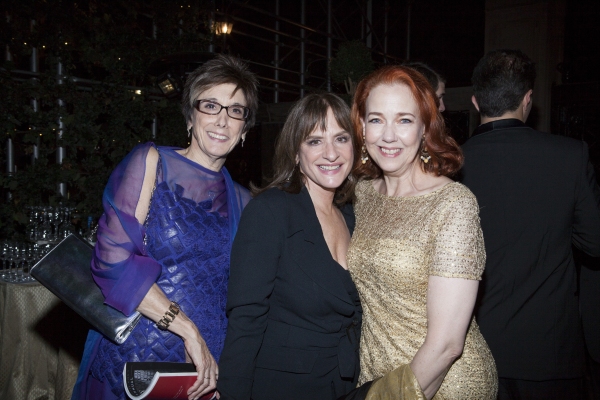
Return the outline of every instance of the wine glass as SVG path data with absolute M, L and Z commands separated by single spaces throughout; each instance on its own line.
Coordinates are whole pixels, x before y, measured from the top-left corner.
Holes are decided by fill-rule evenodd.
M 21 261 L 22 265 L 21 270 L 22 271 L 21 282 L 32 282 L 36 280 L 30 274 L 30 268 L 34 265 L 35 261 L 33 250 L 33 246 L 27 243 L 26 243 L 23 248 L 21 252 Z
M 27 229 L 27 237 L 28 235 L 29 240 L 34 241 L 36 240 L 36 226 L 35 213 L 34 206 L 26 206 L 27 213 L 28 217 L 28 221 L 26 229 Z
M 2 277 L 4 281 L 11 282 L 15 282 L 17 275 L 17 268 L 16 261 L 18 257 L 15 256 L 15 243 L 10 241 L 6 241 L 3 246 L 3 255 L 5 268 L 4 268 Z
M 38 241 L 46 241 L 49 239 L 49 235 L 51 231 L 51 228 L 48 221 L 48 212 L 47 207 L 41 206 L 39 208 L 38 219 L 39 223 L 38 228 L 38 232 L 37 237 Z
M 4 240 L 2 243 L 0 250 L 0 278 L 5 279 L 9 276 L 8 258 L 9 246 L 8 241 Z

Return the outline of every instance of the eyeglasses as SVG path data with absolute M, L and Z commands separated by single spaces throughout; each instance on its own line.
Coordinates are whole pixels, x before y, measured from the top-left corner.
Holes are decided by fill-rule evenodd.
M 227 115 L 234 119 L 241 120 L 245 120 L 248 118 L 250 110 L 246 106 L 236 105 L 224 106 L 216 102 L 209 100 L 194 100 L 193 107 L 202 113 L 212 115 L 216 115 L 220 113 L 222 109 L 226 109 Z

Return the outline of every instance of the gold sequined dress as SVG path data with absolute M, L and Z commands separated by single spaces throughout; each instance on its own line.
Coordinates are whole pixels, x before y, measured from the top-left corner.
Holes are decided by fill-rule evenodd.
M 445 277 L 480 280 L 485 264 L 485 251 L 479 220 L 479 209 L 474 195 L 461 183 L 451 183 L 431 193 L 412 197 L 392 197 L 380 194 L 374 189 L 372 181 L 363 181 L 357 185 L 355 209 L 356 225 L 348 254 L 348 266 L 361 298 L 364 313 L 360 349 L 361 372 L 359 384 L 378 378 L 399 366 L 410 363 L 425 339 L 427 328 L 426 306 L 428 279 L 430 275 Z M 497 390 L 497 373 L 492 355 L 473 318 L 469 327 L 462 356 L 451 367 L 434 399 L 495 399 Z

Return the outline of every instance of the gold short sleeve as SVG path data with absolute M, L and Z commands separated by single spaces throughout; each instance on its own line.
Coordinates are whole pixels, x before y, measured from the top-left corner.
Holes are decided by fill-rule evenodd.
M 485 266 L 485 251 L 479 216 L 479 208 L 475 197 L 466 187 L 460 186 L 461 191 L 456 191 L 455 197 L 449 198 L 444 211 L 440 217 L 440 224 L 434 243 L 432 261 L 429 271 L 429 275 L 453 278 L 480 280 Z

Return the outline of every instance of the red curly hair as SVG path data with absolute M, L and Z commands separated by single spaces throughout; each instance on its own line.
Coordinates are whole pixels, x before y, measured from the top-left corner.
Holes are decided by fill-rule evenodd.
M 448 135 L 444 120 L 438 109 L 438 100 L 434 90 L 423 75 L 411 68 L 397 65 L 388 65 L 373 72 L 361 81 L 358 85 L 354 96 L 351 114 L 359 149 L 364 145 L 362 119 L 366 114 L 366 101 L 372 89 L 379 85 L 390 85 L 397 84 L 406 85 L 410 90 L 419 108 L 421 119 L 425 126 L 424 145 L 431 158 L 427 164 L 420 163 L 424 172 L 436 175 L 453 176 L 460 170 L 463 162 L 462 151 L 454 139 Z M 353 172 L 357 178 L 366 178 L 375 179 L 382 176 L 382 171 L 376 164 L 369 160 L 365 164 L 359 163 Z M 420 148 L 417 154 L 421 152 Z

